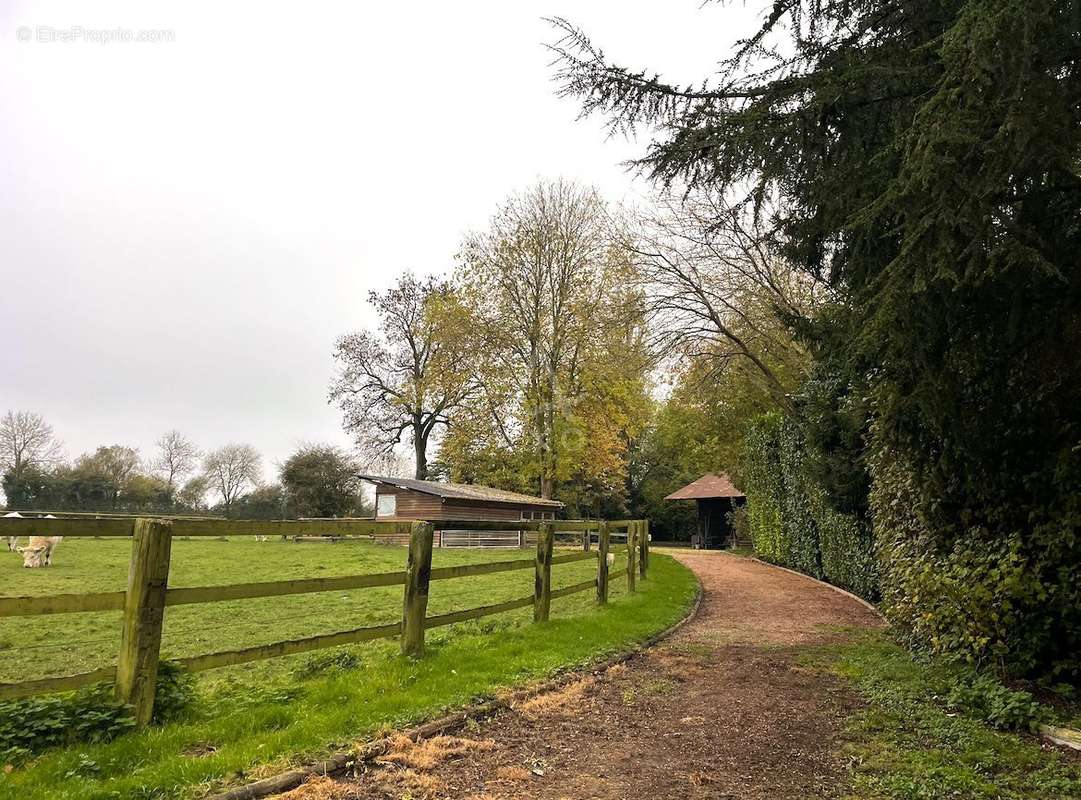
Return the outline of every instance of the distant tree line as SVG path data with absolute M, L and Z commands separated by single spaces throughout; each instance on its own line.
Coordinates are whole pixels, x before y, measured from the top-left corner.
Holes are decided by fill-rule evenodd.
M 261 483 L 261 457 L 253 446 L 233 443 L 204 453 L 179 431 L 171 430 L 157 440 L 155 453 L 144 459 L 135 448 L 117 444 L 104 445 L 69 462 L 62 457 L 62 445 L 42 416 L 26 411 L 8 411 L 0 420 L 0 466 L 7 509 L 136 513 L 203 514 L 252 519 L 365 516 L 370 510 L 363 500 L 355 460 L 332 445 L 304 444 L 279 467 L 277 483 Z

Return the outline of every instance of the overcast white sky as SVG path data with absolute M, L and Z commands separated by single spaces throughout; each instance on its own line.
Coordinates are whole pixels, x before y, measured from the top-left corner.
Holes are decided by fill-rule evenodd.
M 335 337 L 372 322 L 363 298 L 406 267 L 422 273 L 449 269 L 464 231 L 484 226 L 499 200 L 540 177 L 564 176 L 595 185 L 613 202 L 645 191 L 619 164 L 644 146 L 605 138 L 600 120 L 577 122 L 578 104 L 555 97 L 545 42 L 554 36 L 542 16 L 566 15 L 618 60 L 655 69 L 674 82 L 699 81 L 768 4 L 757 0 L 701 7 L 697 0 L 661 3 L 618 0 L 381 3 L 31 2 L 4 0 L 0 16 L 0 409 L 36 410 L 51 422 L 72 457 L 103 443 L 126 443 L 149 455 L 159 433 L 176 426 L 206 449 L 232 441 L 250 442 L 263 453 L 266 478 L 301 440 L 350 444 L 326 399 Z M 175 42 L 40 42 L 38 26 L 171 30 Z

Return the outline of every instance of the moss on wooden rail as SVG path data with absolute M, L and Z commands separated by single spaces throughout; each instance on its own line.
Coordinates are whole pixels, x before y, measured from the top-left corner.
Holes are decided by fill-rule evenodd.
M 131 537 L 134 529 L 135 519 L 131 518 L 97 519 L 46 519 L 0 517 L 0 536 L 9 537 L 40 535 L 89 538 L 96 537 Z
M 42 694 L 74 690 L 91 684 L 115 680 L 116 674 L 116 666 L 111 666 L 92 671 L 65 676 L 58 676 L 35 680 L 0 684 L 0 700 L 14 699 Z
M 300 594 L 402 585 L 405 581 L 405 571 L 385 573 L 374 573 L 339 577 L 304 579 L 215 586 L 173 588 L 166 592 L 166 606 L 282 596 Z
M 480 564 L 471 564 L 434 568 L 430 571 L 430 580 L 441 580 L 480 575 L 531 568 L 534 566 L 534 559 L 520 559 L 498 562 L 488 562 Z
M 555 599 L 571 595 L 589 589 L 595 589 L 597 585 L 596 578 L 584 581 L 556 590 L 552 590 L 550 595 L 551 599 Z
M 311 535 L 352 535 L 365 536 L 377 534 L 397 534 L 410 533 L 410 523 L 398 521 L 393 522 L 358 519 L 342 519 L 318 520 L 173 520 L 171 529 L 174 537 L 184 536 L 203 537 L 264 535 L 289 537 Z
M 124 591 L 43 596 L 0 597 L 0 618 L 7 617 L 29 616 L 68 613 L 110 611 L 123 609 L 126 595 Z
M 532 606 L 535 598 L 531 595 L 506 601 L 501 603 L 426 617 L 424 624 L 426 629 L 448 625 L 531 606 Z
M 403 585 L 406 577 L 405 571 L 325 578 L 299 579 L 213 586 L 169 588 L 164 605 L 169 606 L 293 595 Z M 0 597 L 0 618 L 9 617 L 119 610 L 124 608 L 125 591 L 45 596 Z M 534 558 L 435 568 L 431 570 L 431 580 L 436 581 L 534 568 Z M 592 553 L 573 553 L 554 557 L 552 565 L 570 563 L 597 557 Z
M 173 660 L 189 672 L 198 672 L 228 666 L 241 664 L 320 649 L 398 636 L 401 631 L 401 622 L 384 625 L 360 628 L 299 639 L 278 642 L 246 648 L 178 659 Z

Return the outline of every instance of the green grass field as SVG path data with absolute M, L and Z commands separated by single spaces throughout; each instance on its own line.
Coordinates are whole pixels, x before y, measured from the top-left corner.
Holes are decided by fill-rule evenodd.
M 166 611 L 162 657 L 173 658 L 244 647 L 399 620 L 401 612 L 402 587 L 388 587 L 172 607 Z M 228 541 L 184 539 L 174 542 L 170 574 L 172 588 L 396 571 L 405 569 L 406 548 L 383 546 L 361 541 L 299 544 L 238 538 Z M 120 617 L 119 611 L 0 619 L 0 682 L 80 672 L 114 664 L 119 645 Z M 51 568 L 24 569 L 19 554 L 0 552 L 0 596 L 116 591 L 125 588 L 131 544 L 124 539 L 67 539 L 58 547 Z M 432 583 L 429 614 L 437 614 L 531 594 L 534 587 L 531 569 Z M 531 557 L 534 550 L 434 550 L 433 565 L 440 566 Z M 587 579 L 594 573 L 595 563 L 585 561 L 553 567 L 553 589 Z
M 48 752 L 0 778 L 0 798 L 193 798 L 216 786 L 271 772 L 371 735 L 383 727 L 404 725 L 506 687 L 542 677 L 567 666 L 592 661 L 644 639 L 681 617 L 694 597 L 694 575 L 669 557 L 654 555 L 649 580 L 639 583 L 639 593 L 629 595 L 621 578 L 613 582 L 610 606 L 597 609 L 591 591 L 553 601 L 551 622 L 532 626 L 530 608 L 428 632 L 429 655 L 416 662 L 399 657 L 394 642 L 376 642 L 211 671 L 197 676 L 197 700 L 182 720 L 108 742 Z M 167 658 L 234 648 L 397 620 L 400 616 L 401 586 L 176 607 L 166 611 L 164 654 Z M 174 542 L 170 585 L 190 586 L 403 570 L 406 549 L 364 543 L 298 544 L 239 540 Z M 118 612 L 3 620 L 0 626 L 0 681 L 83 671 L 114 663 L 119 639 Z M 15 595 L 117 590 L 124 586 L 130 542 L 66 539 L 56 553 L 52 569 L 24 570 L 14 554 L 0 562 L 0 594 Z M 534 575 L 530 569 L 432 583 L 429 614 L 483 605 L 530 594 Z M 521 558 L 532 550 L 435 550 L 435 566 Z M 596 569 L 592 560 L 553 567 L 554 589 L 590 578 Z

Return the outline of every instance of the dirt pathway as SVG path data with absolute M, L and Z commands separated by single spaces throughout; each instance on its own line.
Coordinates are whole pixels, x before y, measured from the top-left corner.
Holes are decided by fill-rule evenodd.
M 544 800 L 710 798 L 830 798 L 843 791 L 843 767 L 835 753 L 840 727 L 857 703 L 836 679 L 798 666 L 799 650 L 837 636 L 836 626 L 877 626 L 878 619 L 860 604 L 811 581 L 747 560 L 719 553 L 684 552 L 676 556 L 696 572 L 706 592 L 698 616 L 668 640 L 598 678 L 587 678 L 553 694 L 543 695 L 452 737 L 440 737 L 415 746 L 404 740 L 380 765 L 351 781 L 317 780 L 285 796 L 291 800 L 366 800 L 442 798 L 481 800 L 540 798 Z

